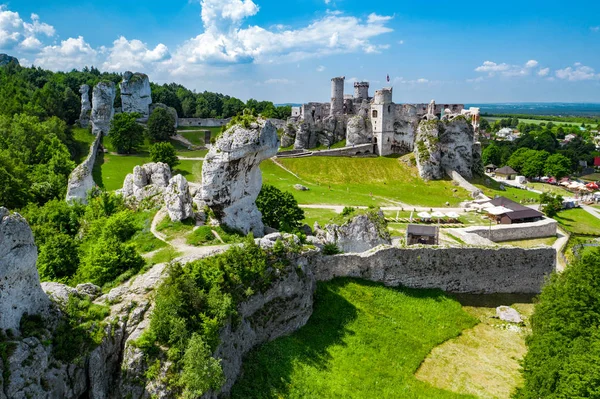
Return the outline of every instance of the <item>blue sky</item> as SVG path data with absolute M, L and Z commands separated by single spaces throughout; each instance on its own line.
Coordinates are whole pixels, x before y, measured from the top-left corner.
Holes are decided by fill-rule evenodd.
M 282 102 L 328 101 L 330 93 L 330 77 L 346 76 L 346 91 L 351 93 L 353 80 L 371 81 L 371 91 L 387 85 L 386 74 L 390 76 L 396 102 L 455 102 L 460 103 L 546 101 L 581 102 L 600 102 L 600 1 L 574 1 L 430 2 L 334 0 L 195 0 L 147 1 L 142 4 L 109 0 L 102 1 L 0 0 L 0 51 L 19 57 L 23 64 L 33 64 L 53 70 L 68 70 L 93 64 L 102 70 L 146 72 L 156 82 L 178 82 L 192 89 L 222 92 L 243 99 L 254 98 Z

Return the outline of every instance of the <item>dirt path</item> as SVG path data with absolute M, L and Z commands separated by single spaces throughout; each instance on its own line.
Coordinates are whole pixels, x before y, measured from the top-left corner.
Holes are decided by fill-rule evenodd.
M 202 157 L 186 157 L 178 156 L 176 157 L 180 160 L 186 160 L 199 161 L 203 161 L 206 159 Z
M 180 257 L 176 258 L 176 260 L 190 261 L 219 253 L 228 249 L 230 245 L 205 246 L 201 247 L 192 246 L 187 244 L 184 238 L 178 238 L 168 241 L 166 236 L 157 230 L 157 226 L 163 218 L 167 216 L 167 212 L 165 208 L 161 208 L 156 214 L 151 225 L 151 231 L 154 236 L 160 240 L 166 243 L 182 254 Z
M 188 139 L 181 135 L 181 134 L 178 133 L 170 138 L 176 140 L 189 147 L 200 147 L 196 145 L 195 145 L 188 140 Z
M 566 266 L 562 258 L 561 253 L 564 247 L 567 243 L 569 238 L 567 234 L 559 228 L 557 228 L 557 235 L 558 239 L 554 243 L 552 246 L 557 252 L 556 261 L 556 270 L 560 272 L 564 270 Z

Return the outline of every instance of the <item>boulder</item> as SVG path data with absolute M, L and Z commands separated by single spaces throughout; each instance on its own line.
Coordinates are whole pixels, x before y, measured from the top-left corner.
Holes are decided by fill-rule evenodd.
M 99 83 L 94 87 L 92 97 L 92 110 L 91 114 L 92 132 L 95 135 L 106 135 L 109 133 L 110 125 L 114 115 L 114 100 L 116 95 L 115 84 L 112 82 L 103 82 L 105 81 Z
M 42 282 L 41 285 L 42 290 L 54 301 L 62 305 L 66 305 L 68 302 L 70 297 L 75 296 L 80 296 L 77 290 L 64 284 L 55 282 Z
M 18 331 L 22 314 L 42 314 L 46 313 L 50 305 L 48 298 L 41 288 L 38 272 L 36 267 L 37 255 L 37 249 L 35 245 L 32 231 L 25 219 L 17 213 L 11 214 L 5 207 L 0 207 L 0 329 L 6 330 L 10 329 Z
M 496 308 L 496 315 L 500 320 L 515 323 L 520 323 L 523 321 L 519 312 L 512 308 L 508 306 L 500 306 Z
M 101 295 L 102 295 L 102 291 L 101 288 L 91 283 L 84 283 L 76 286 L 76 290 L 79 295 L 86 296 L 91 300 L 94 300 Z
M 262 215 L 256 206 L 255 201 L 262 187 L 262 176 L 259 167 L 260 162 L 277 154 L 279 141 L 275 127 L 268 121 L 259 118 L 255 123 L 251 123 L 247 128 L 240 125 L 235 125 L 225 131 L 211 148 L 204 161 L 202 171 L 202 183 L 201 198 L 214 213 L 218 220 L 231 228 L 239 230 L 245 234 L 253 231 L 254 237 L 262 237 L 264 233 L 264 226 L 262 222 Z
M 89 125 L 92 108 L 89 96 L 89 86 L 84 84 L 85 85 L 81 85 L 79 91 L 81 95 L 81 107 L 79 119 L 79 125 L 83 128 L 87 128 Z
M 179 174 L 170 179 L 169 184 L 164 193 L 164 200 L 169 216 L 173 222 L 181 221 L 189 218 L 193 216 L 192 198 L 187 181 L 181 174 Z
M 152 102 L 150 82 L 148 76 L 142 73 L 133 73 L 128 71 L 123 74 L 123 79 L 120 84 L 122 107 L 122 112 L 129 113 L 139 113 L 141 117 L 147 119 L 150 111 L 149 107 Z
M 387 225 L 382 211 L 370 210 L 365 211 L 358 211 L 358 214 L 349 217 L 346 222 L 341 225 L 335 224 L 329 224 L 323 229 L 315 222 L 315 233 L 322 243 L 334 243 L 341 251 L 358 253 L 366 251 L 382 244 L 391 245 L 391 238 L 387 229 Z
M 171 178 L 171 171 L 168 164 L 160 163 L 150 163 L 134 167 L 133 173 L 127 175 L 124 181 L 123 188 L 117 192 L 122 195 L 127 202 L 137 204 L 144 200 L 149 200 L 156 203 L 162 202 L 162 195 L 165 189 L 168 185 Z
M 307 187 L 300 184 L 296 184 L 292 187 L 295 187 L 293 188 L 299 191 L 307 191 L 310 189 L 308 188 Z

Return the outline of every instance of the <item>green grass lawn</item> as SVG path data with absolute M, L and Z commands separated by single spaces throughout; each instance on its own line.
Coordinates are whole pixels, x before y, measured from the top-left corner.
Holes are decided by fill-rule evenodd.
M 580 208 L 566 210 L 562 211 L 554 217 L 562 228 L 572 234 L 583 235 L 600 236 L 600 219 L 599 219 Z
M 305 215 L 305 219 L 301 223 L 306 224 L 313 228 L 314 223 L 317 222 L 323 227 L 335 217 L 338 215 L 335 211 L 328 209 L 314 209 L 304 208 L 303 210 Z
M 591 181 L 593 182 L 600 181 L 600 173 L 595 173 L 587 175 L 581 177 L 582 180 Z
M 529 182 L 531 183 L 527 183 L 527 187 L 530 187 L 538 191 L 547 192 L 560 195 L 564 197 L 572 197 L 575 195 L 561 186 L 549 184 L 541 183 L 533 183 Z
M 211 131 L 211 137 L 216 137 L 221 131 L 222 127 L 179 127 L 177 130 L 179 134 L 180 134 L 187 139 L 194 145 L 200 145 L 202 146 L 210 143 L 205 143 L 204 138 L 204 133 L 197 130 L 207 130 Z
M 77 156 L 73 160 L 77 165 L 83 162 L 83 160 L 87 157 L 89 153 L 89 149 L 95 138 L 87 128 L 82 128 L 74 127 L 73 130 L 74 138 L 77 144 L 78 150 Z
M 334 204 L 354 206 L 361 205 L 394 205 L 393 201 L 422 206 L 444 206 L 446 201 L 455 206 L 469 197 L 466 191 L 455 186 L 448 180 L 426 182 L 419 177 L 417 169 L 406 164 L 403 159 L 381 157 L 375 158 L 314 157 L 291 159 L 279 159 L 278 161 L 302 179 L 300 180 L 277 166 L 271 161 L 266 161 L 261 164 L 264 182 L 293 193 L 300 204 Z M 293 189 L 293 185 L 298 183 L 308 186 L 311 190 L 301 192 Z
M 458 302 L 435 290 L 419 290 L 388 288 L 380 284 L 350 279 L 337 279 L 330 282 L 318 282 L 314 311 L 307 325 L 290 336 L 280 338 L 251 352 L 244 361 L 244 373 L 232 390 L 232 398 L 445 398 L 473 398 L 433 387 L 429 384 L 416 379 L 414 375 L 421 363 L 434 347 L 459 335 L 462 331 L 475 325 L 478 321 L 466 313 Z
M 536 124 L 538 125 L 542 123 L 548 124 L 550 122 L 554 124 L 556 126 L 563 125 L 567 125 L 580 126 L 581 124 L 582 123 L 573 122 L 551 121 L 547 120 L 527 119 L 523 119 L 519 118 L 519 122 L 521 123 L 532 124 Z M 491 124 L 495 122 L 497 120 L 506 119 L 506 117 L 502 118 L 503 117 L 484 117 L 484 119 L 487 119 Z
M 517 202 L 531 202 L 532 200 L 536 203 L 539 202 L 539 194 L 529 191 L 511 187 L 507 185 L 504 186 L 505 190 L 500 190 L 501 181 L 500 183 L 488 177 L 481 178 L 475 179 L 472 182 L 474 186 L 482 190 L 487 197 L 493 198 L 496 196 L 502 196 Z

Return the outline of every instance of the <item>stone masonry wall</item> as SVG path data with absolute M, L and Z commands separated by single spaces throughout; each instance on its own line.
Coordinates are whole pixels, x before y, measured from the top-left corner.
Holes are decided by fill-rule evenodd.
M 321 256 L 314 259 L 314 270 L 317 280 L 327 281 L 337 277 L 354 277 L 382 283 L 388 286 L 405 286 L 413 288 L 438 288 L 448 292 L 488 294 L 495 293 L 539 293 L 545 278 L 555 269 L 556 253 L 553 248 L 524 249 L 503 247 L 497 248 L 410 248 L 382 247 L 362 254 L 345 254 L 333 256 Z
M 493 225 L 491 228 L 483 226 L 476 226 L 460 229 L 468 233 L 476 234 L 492 241 L 497 242 L 519 240 L 539 238 L 556 236 L 557 232 L 557 222 L 553 219 L 546 218 L 546 219 L 536 222 L 505 225 Z

